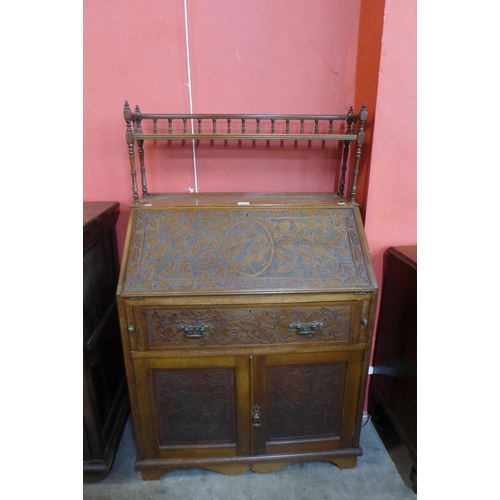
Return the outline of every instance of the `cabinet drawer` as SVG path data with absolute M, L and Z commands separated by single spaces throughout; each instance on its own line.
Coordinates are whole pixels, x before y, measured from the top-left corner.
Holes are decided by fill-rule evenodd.
M 139 350 L 148 350 L 201 347 L 300 344 L 317 342 L 354 343 L 358 340 L 359 328 L 354 327 L 361 323 L 361 301 L 347 301 L 336 303 L 303 305 L 250 306 L 206 308 L 193 307 L 186 309 L 152 306 L 134 306 L 134 328 L 137 333 L 137 346 Z

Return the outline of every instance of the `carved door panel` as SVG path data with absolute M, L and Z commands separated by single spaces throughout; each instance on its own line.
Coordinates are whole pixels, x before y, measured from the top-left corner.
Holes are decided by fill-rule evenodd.
M 250 420 L 249 397 L 249 359 L 245 357 L 208 357 L 204 358 L 174 358 L 134 359 L 136 375 L 141 423 L 145 450 L 148 457 L 166 458 L 215 456 L 226 457 L 249 454 L 249 432 Z
M 329 450 L 350 447 L 352 443 L 356 411 L 362 351 L 343 351 L 339 352 L 259 356 L 253 360 L 253 379 L 254 395 L 252 403 L 253 418 L 252 427 L 253 450 L 255 454 L 267 454 Z

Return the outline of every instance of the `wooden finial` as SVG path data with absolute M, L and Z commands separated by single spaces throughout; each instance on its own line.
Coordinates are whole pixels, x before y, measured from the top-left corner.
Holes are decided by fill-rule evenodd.
M 124 110 L 124 119 L 126 120 L 127 124 L 129 124 L 131 120 L 131 112 L 128 101 L 125 101 Z
M 366 103 L 363 103 L 362 109 L 360 113 L 360 120 L 363 122 L 365 122 L 367 118 L 367 112 Z

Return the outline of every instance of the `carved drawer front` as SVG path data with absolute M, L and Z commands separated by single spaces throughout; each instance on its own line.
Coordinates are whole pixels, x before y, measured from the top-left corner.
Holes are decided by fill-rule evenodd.
M 355 343 L 360 329 L 354 327 L 361 322 L 361 303 L 356 301 L 347 301 L 326 305 L 315 305 L 259 307 L 234 307 L 175 309 L 170 307 L 144 306 L 135 307 L 134 319 L 137 326 L 138 350 L 149 350 L 192 347 L 218 347 L 225 346 L 301 344 L 319 342 Z

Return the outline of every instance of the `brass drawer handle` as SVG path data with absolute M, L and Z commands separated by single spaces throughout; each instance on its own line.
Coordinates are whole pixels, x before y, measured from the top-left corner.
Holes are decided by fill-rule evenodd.
M 259 405 L 254 405 L 253 408 L 252 421 L 251 426 L 256 427 L 260 427 L 261 425 L 260 409 Z
M 291 323 L 289 326 L 290 329 L 295 329 L 297 330 L 297 334 L 302 335 L 310 334 L 315 333 L 315 330 L 324 326 L 321 322 L 314 321 L 314 322 L 307 323 L 303 323 L 299 322 Z
M 209 325 L 197 325 L 195 326 L 186 325 L 182 326 L 178 326 L 178 330 L 185 332 L 185 338 L 202 338 L 205 331 L 209 331 L 213 329 L 213 327 Z

